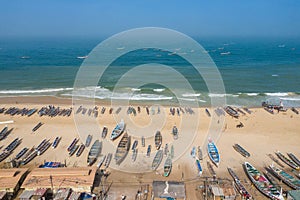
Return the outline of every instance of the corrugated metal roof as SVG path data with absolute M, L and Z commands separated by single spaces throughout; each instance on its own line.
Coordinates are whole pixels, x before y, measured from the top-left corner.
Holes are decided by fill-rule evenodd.
M 210 186 L 211 188 L 211 190 L 214 196 L 224 196 L 224 194 L 223 189 L 217 186 Z
M 21 195 L 20 194 L 19 199 L 29 199 L 31 197 L 33 197 L 31 196 L 35 193 L 34 192 L 33 190 L 27 190 L 23 191 Z

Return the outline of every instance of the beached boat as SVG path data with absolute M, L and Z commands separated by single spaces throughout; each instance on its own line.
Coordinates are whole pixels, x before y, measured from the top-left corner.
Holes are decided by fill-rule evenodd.
M 15 159 L 17 159 L 15 160 L 22 158 L 22 156 L 24 156 L 29 149 L 25 147 L 16 155 Z
M 69 156 L 73 156 L 78 149 L 79 147 L 80 146 L 76 144 L 76 146 L 75 144 L 69 152 Z
M 214 142 L 213 141 L 209 141 L 207 145 L 208 154 L 212 162 L 218 167 L 218 166 L 220 162 L 220 155 L 216 146 Z
M 172 131 L 172 133 L 175 141 L 176 140 L 178 139 L 178 129 L 174 124 Z
M 134 151 L 137 147 L 138 143 L 138 140 L 135 140 L 132 146 L 132 149 L 130 150 Z
M 151 145 L 148 145 L 147 152 L 146 156 L 147 154 L 147 157 L 150 157 L 151 151 Z
M 168 144 L 165 144 L 164 153 L 166 156 L 168 155 L 169 151 Z
M 77 144 L 78 140 L 76 137 L 69 146 L 68 145 L 67 151 L 69 151 Z
M 77 152 L 76 153 L 76 157 L 79 157 L 83 152 L 85 148 L 85 145 L 81 144 Z
M 201 146 L 198 146 L 198 158 L 199 160 L 203 160 L 203 155 Z
M 174 157 L 174 147 L 175 146 L 171 145 L 171 151 L 170 156 L 172 160 Z
M 236 110 L 243 115 L 246 115 L 246 113 L 242 110 L 239 108 L 236 109 Z
M 162 142 L 162 136 L 160 131 L 157 131 L 155 135 L 155 146 L 157 150 L 159 150 L 161 146 Z
M 37 150 L 37 155 L 39 156 L 43 154 L 51 145 L 51 144 L 48 139 L 45 144 L 44 144 L 38 149 Z
M 214 169 L 212 164 L 210 163 L 212 162 L 207 161 L 207 167 L 210 173 L 213 177 L 216 177 L 216 173 Z
M 276 163 L 281 167 L 284 168 L 285 166 L 272 154 L 268 154 L 268 155 L 270 158 L 272 160 Z
M 0 162 L 1 162 L 8 157 L 11 153 L 6 151 L 3 151 L 0 155 Z
M 143 135 L 141 139 L 142 145 L 142 147 L 145 147 L 145 139 Z
M 106 158 L 104 166 L 107 168 L 109 167 L 112 157 L 112 153 L 108 153 L 107 158 Z
M 92 140 L 92 135 L 88 135 L 86 139 L 85 146 L 88 147 L 89 147 L 90 144 Z
M 296 190 L 299 190 L 300 188 L 300 180 L 297 179 L 283 170 L 276 167 L 272 165 L 271 164 L 268 169 L 272 174 L 282 181 L 290 187 Z
M 273 108 L 264 107 L 264 111 L 265 110 L 271 114 L 274 114 L 274 112 Z
M 202 169 L 200 161 L 197 159 L 196 160 L 196 164 L 198 171 L 198 175 L 201 176 L 203 172 L 203 169 Z
M 156 170 L 159 166 L 163 158 L 163 150 L 159 150 L 157 151 L 152 163 L 152 170 Z
M 191 155 L 194 159 L 196 156 L 196 147 L 194 146 L 191 151 Z
M 135 162 L 137 157 L 138 151 L 138 149 L 134 149 L 133 152 L 132 157 L 132 161 Z
M 131 144 L 131 138 L 126 132 L 121 139 L 118 145 L 114 158 L 116 162 L 117 165 L 120 165 L 126 157 L 130 148 Z
M 211 115 L 208 109 L 206 107 L 205 111 L 208 117 L 211 117 Z
M 249 115 L 250 113 L 251 115 L 252 111 L 245 107 L 242 109 L 247 112 Z
M 40 128 L 43 124 L 44 123 L 39 122 L 32 130 L 32 132 L 34 132 Z
M 100 168 L 104 162 L 106 158 L 106 155 L 104 155 L 100 160 L 98 164 L 97 163 L 97 168 Z
M 225 110 L 230 116 L 237 118 L 239 117 L 239 113 L 233 108 L 231 106 L 227 106 L 226 105 Z
M 108 128 L 105 126 L 104 125 L 102 132 L 102 137 L 103 139 L 107 137 L 106 136 L 108 132 Z
M 61 139 L 61 137 L 56 137 L 52 145 L 52 148 L 56 148 L 58 145 Z
M 87 162 L 89 166 L 93 165 L 93 164 L 97 159 L 99 155 L 101 152 L 102 146 L 102 142 L 101 142 L 98 140 L 96 140 L 91 147 L 91 148 L 88 154 Z
M 233 147 L 235 150 L 243 156 L 246 157 L 250 157 L 250 153 L 243 148 L 243 147 L 238 144 L 234 144 Z
M 278 157 L 280 159 L 289 166 L 294 169 L 299 170 L 300 170 L 300 167 L 294 162 L 280 152 L 279 151 L 275 153 Z
M 8 127 L 6 126 L 1 130 L 0 135 L 0 140 L 4 139 L 5 138 L 8 131 Z
M 34 149 L 28 156 L 24 157 L 23 161 L 20 163 L 23 165 L 25 165 L 35 158 L 37 155 L 37 151 Z
M 3 151 L 5 151 L 10 152 L 10 153 L 14 150 L 21 144 L 22 140 L 22 139 L 17 138 L 13 140 Z
M 294 154 L 290 153 L 288 153 L 288 155 L 299 167 L 300 165 L 300 161 Z
M 170 157 L 168 157 L 165 162 L 164 165 L 164 176 L 167 177 L 168 177 L 171 172 L 172 168 L 172 161 Z
M 272 199 L 280 200 L 284 200 L 284 199 L 282 195 L 277 189 L 276 187 L 269 182 L 267 178 L 263 175 L 254 167 L 249 163 L 247 162 L 245 162 L 243 166 L 247 175 L 252 182 L 261 193 L 268 197 Z
M 291 110 L 298 115 L 299 113 L 299 112 L 296 108 L 292 107 Z
M 235 186 L 237 190 L 241 195 L 243 199 L 248 200 L 254 199 L 253 198 L 251 194 L 250 194 L 241 182 L 239 178 L 234 172 L 231 168 L 227 168 L 229 173 L 232 177 L 235 183 Z
M 125 124 L 123 120 L 121 120 L 121 122 L 117 124 L 117 125 L 112 132 L 110 139 L 113 140 L 114 140 L 120 136 L 124 131 L 125 127 Z

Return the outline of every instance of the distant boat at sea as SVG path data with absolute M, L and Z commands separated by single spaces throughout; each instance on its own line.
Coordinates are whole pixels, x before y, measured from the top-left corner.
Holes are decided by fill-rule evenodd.
M 86 56 L 77 56 L 77 59 L 84 59 L 88 58 L 87 54 Z
M 229 52 L 222 52 L 219 54 L 224 55 L 230 55 L 232 53 L 228 51 Z

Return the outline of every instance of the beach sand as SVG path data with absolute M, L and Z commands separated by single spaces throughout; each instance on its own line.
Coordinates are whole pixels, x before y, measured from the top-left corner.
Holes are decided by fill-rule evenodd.
M 112 173 L 108 176 L 107 184 L 113 182 L 109 195 L 111 199 L 119 198 L 122 193 L 132 200 L 141 185 L 152 184 L 152 180 L 186 181 L 187 199 L 202 199 L 197 187 L 203 183 L 203 179 L 198 178 L 195 161 L 190 154 L 191 149 L 205 143 L 210 125 L 214 131 L 214 124 L 205 112 L 205 108 L 194 108 L 195 115 L 188 114 L 177 116 L 170 115 L 168 107 L 161 108 L 161 114 L 147 115 L 144 105 L 138 114 L 129 118 L 126 113 L 127 107 L 123 107 L 118 115 L 108 113 L 109 104 L 102 102 L 95 102 L 99 109 L 99 115 L 97 119 L 91 116 L 85 115 L 79 116 L 82 124 L 75 126 L 73 112 L 70 117 L 57 116 L 52 118 L 47 116 L 39 117 L 37 113 L 30 117 L 24 116 L 13 116 L 0 114 L 0 121 L 14 120 L 13 124 L 7 126 L 14 129 L 8 137 L 0 142 L 0 146 L 5 146 L 17 137 L 22 138 L 22 143 L 7 160 L 11 159 L 24 147 L 36 146 L 47 137 L 52 143 L 55 137 L 61 136 L 62 140 L 56 149 L 49 148 L 43 155 L 37 157 L 26 166 L 32 168 L 46 161 L 59 161 L 65 163 L 69 166 L 87 166 L 86 160 L 89 149 L 86 149 L 78 159 L 75 155 L 70 158 L 66 149 L 75 137 L 79 137 L 77 129 L 80 128 L 80 135 L 84 144 L 87 134 L 93 135 L 93 139 L 97 138 L 101 140 L 101 133 L 103 126 L 108 126 L 108 134 L 101 154 L 113 153 L 121 137 L 113 142 L 109 141 L 110 133 L 120 119 L 124 117 L 127 131 L 133 137 L 131 141 L 136 139 L 139 141 L 138 148 L 139 154 L 135 163 L 131 162 L 131 151 L 121 166 L 116 166 L 113 158 L 108 172 Z M 243 181 L 247 180 L 247 186 L 252 194 L 258 195 L 260 199 L 265 199 L 257 190 L 250 186 L 250 182 L 243 171 L 242 164 L 247 160 L 261 170 L 273 162 L 267 155 L 278 150 L 284 153 L 291 152 L 300 157 L 299 147 L 300 135 L 300 116 L 289 110 L 283 113 L 276 113 L 272 115 L 261 108 L 251 108 L 252 114 L 241 115 L 238 120 L 226 114 L 225 121 L 221 128 L 221 135 L 217 143 L 221 157 L 221 162 L 218 168 L 214 167 L 217 177 L 230 178 L 227 167 L 234 169 Z M 168 143 L 174 145 L 175 155 L 172 171 L 169 177 L 163 177 L 163 164 L 165 157 L 157 171 L 153 172 L 149 171 L 155 153 L 154 136 L 157 129 L 161 130 L 163 137 L 163 147 Z M 53 97 L 6 97 L 0 99 L 0 107 L 39 108 L 50 104 L 64 108 L 69 108 L 72 104 L 71 99 L 61 99 Z M 245 158 L 235 151 L 232 147 L 236 142 L 249 151 L 251 158 Z M 179 126 L 179 138 L 176 142 L 171 134 L 173 125 Z M 207 155 L 201 163 L 204 170 L 202 177 L 210 176 L 206 163 Z M 32 134 L 32 128 L 40 121 L 45 124 Z M 145 156 L 149 144 L 153 145 L 150 158 Z M 140 138 L 143 134 L 146 138 L 146 146 L 142 148 Z M 106 114 L 100 114 L 102 106 L 106 107 Z M 241 122 L 245 124 L 243 128 L 235 128 Z M 196 132 L 192 128 L 199 122 Z M 207 150 L 203 147 L 204 155 Z M 0 125 L 1 130 L 5 125 Z M 210 113 L 214 113 L 212 108 Z

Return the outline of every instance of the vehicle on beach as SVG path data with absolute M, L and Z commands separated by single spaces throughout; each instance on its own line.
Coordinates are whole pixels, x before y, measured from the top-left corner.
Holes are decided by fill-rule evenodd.
M 125 124 L 123 120 L 121 120 L 116 126 L 112 132 L 110 139 L 113 140 L 117 139 L 124 131 L 125 127 Z

